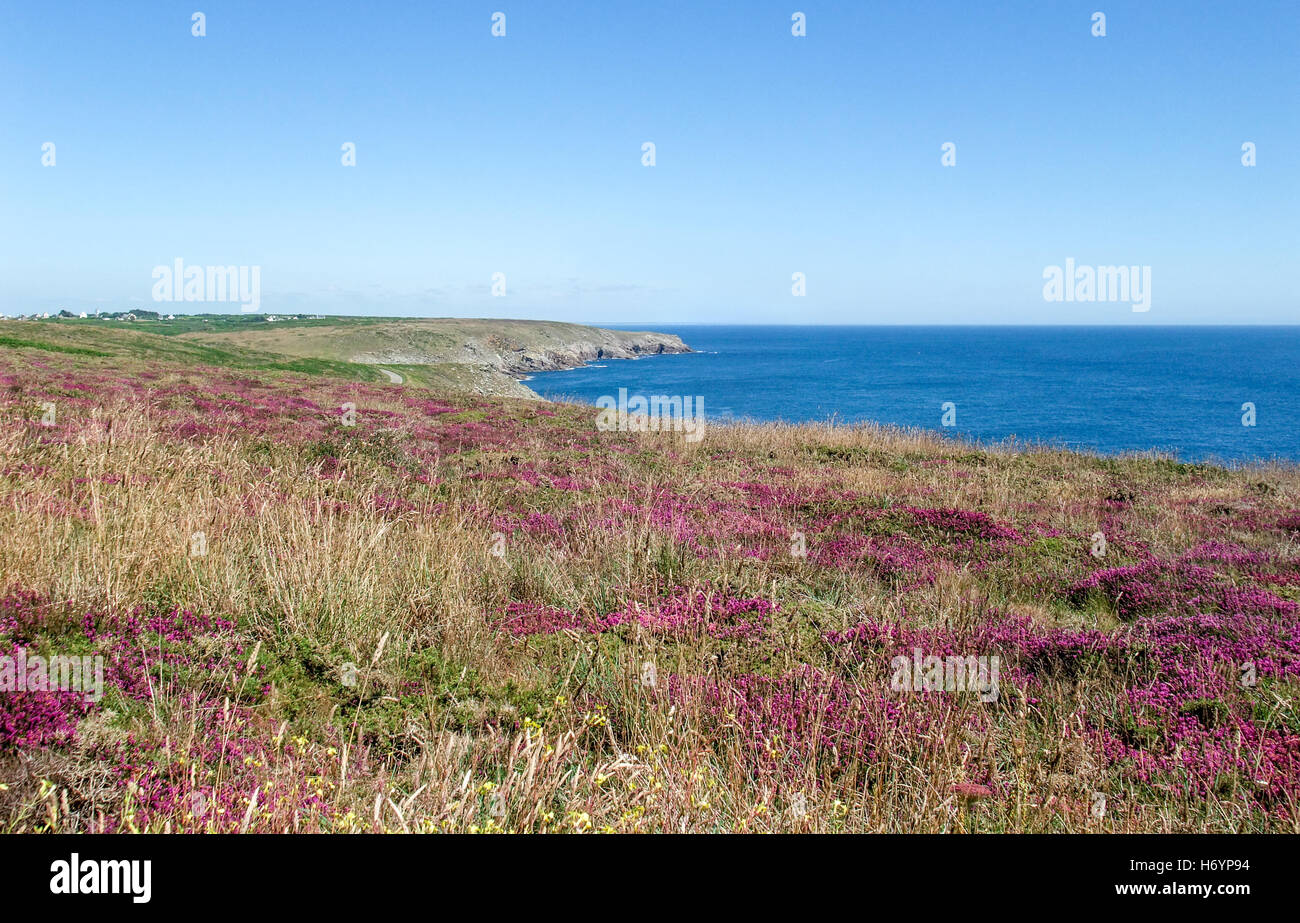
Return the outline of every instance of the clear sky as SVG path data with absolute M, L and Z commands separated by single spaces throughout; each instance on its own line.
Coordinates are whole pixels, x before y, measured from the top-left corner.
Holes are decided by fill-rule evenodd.
M 596 322 L 971 323 L 1294 323 L 1300 320 L 1300 2 L 1209 3 L 1184 0 L 804 2 L 448 2 L 0 2 L 0 311 L 152 307 L 153 267 L 170 264 L 259 266 L 264 311 L 530 317 Z M 1043 269 L 1066 262 L 1151 266 L 1151 311 L 1135 314 L 1127 304 L 1046 302 Z M 806 37 L 791 36 L 792 12 L 806 13 Z M 194 10 L 206 14 L 206 37 L 191 35 Z M 805 273 L 806 296 L 791 295 L 791 273 Z M 1093 11 L 1106 13 L 1106 37 L 1093 37 Z M 506 13 L 506 36 L 491 35 L 493 12 Z M 237 305 L 185 304 L 164 309 L 237 310 Z M 1255 143 L 1257 166 L 1242 166 L 1242 143 Z M 341 165 L 343 143 L 356 144 L 356 167 Z M 943 143 L 956 144 L 956 166 L 941 165 Z M 491 296 L 494 272 L 505 273 L 506 296 Z M 656 144 L 656 165 L 641 165 L 645 141 Z M 55 166 L 42 166 L 44 143 L 55 143 Z

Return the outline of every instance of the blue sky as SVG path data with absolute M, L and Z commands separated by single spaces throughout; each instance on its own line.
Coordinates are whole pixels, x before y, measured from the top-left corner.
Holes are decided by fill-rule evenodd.
M 27 2 L 1 2 L 0 23 L 0 311 L 151 307 L 152 269 L 181 257 L 189 265 L 259 265 L 264 311 L 553 318 L 588 322 L 887 323 L 1296 323 L 1300 311 L 1300 3 L 1287 2 L 996 2 L 511 3 Z M 1151 311 L 1135 314 L 1127 304 L 1045 302 L 1043 270 L 1065 262 L 1151 266 Z M 791 12 L 807 14 L 807 37 L 791 36 Z M 206 37 L 190 35 L 194 9 L 206 13 Z M 506 13 L 506 37 L 491 36 L 492 12 Z M 357 166 L 340 165 L 342 143 L 355 142 Z M 942 143 L 956 144 L 957 166 L 940 165 Z M 1256 143 L 1257 166 L 1242 167 L 1242 143 Z M 805 273 L 807 295 L 791 296 L 791 273 Z M 1106 13 L 1106 37 L 1091 35 L 1094 10 Z M 505 273 L 506 296 L 491 296 L 492 273 Z M 656 166 L 641 165 L 644 141 L 656 143 Z M 41 166 L 43 143 L 55 142 L 56 166 Z M 237 306 L 192 304 L 186 310 L 237 310 Z

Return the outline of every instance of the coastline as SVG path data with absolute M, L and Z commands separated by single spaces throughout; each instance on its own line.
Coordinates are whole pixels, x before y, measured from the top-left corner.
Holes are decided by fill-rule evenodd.
M 1154 329 L 942 326 L 663 325 L 655 328 L 687 339 L 695 352 L 692 360 L 602 370 L 588 367 L 563 376 L 538 376 L 528 386 L 554 402 L 566 399 L 589 405 L 622 386 L 647 395 L 704 396 L 710 420 L 818 424 L 831 420 L 892 425 L 972 439 L 987 447 L 1005 442 L 1041 444 L 1109 457 L 1137 453 L 1219 465 L 1300 462 L 1300 452 L 1284 411 L 1300 388 L 1300 373 L 1292 359 L 1300 348 L 1300 328 L 1251 326 Z

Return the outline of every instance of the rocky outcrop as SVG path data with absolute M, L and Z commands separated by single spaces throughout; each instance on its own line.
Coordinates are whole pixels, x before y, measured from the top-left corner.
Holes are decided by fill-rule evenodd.
M 553 347 L 515 347 L 499 354 L 502 370 L 515 374 L 527 374 L 540 371 L 551 371 L 579 367 L 591 362 L 606 359 L 634 359 L 646 356 L 676 353 L 688 353 L 692 350 L 676 336 L 656 333 L 623 334 L 617 331 L 591 329 L 596 333 L 613 334 L 614 338 L 584 339 Z
M 536 395 L 516 380 L 536 372 L 564 370 L 607 359 L 636 359 L 648 356 L 692 352 L 691 348 L 675 335 L 646 331 L 624 331 L 545 321 L 440 319 L 415 321 L 395 321 L 365 328 L 362 332 L 373 340 L 366 349 L 347 356 L 351 361 L 369 364 L 451 366 L 477 370 L 475 392 L 509 396 Z

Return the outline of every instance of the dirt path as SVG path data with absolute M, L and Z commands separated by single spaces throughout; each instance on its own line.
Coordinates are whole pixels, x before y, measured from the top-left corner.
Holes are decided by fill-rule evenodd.
M 377 369 L 387 376 L 393 384 L 402 384 L 404 380 L 402 376 L 392 371 L 382 368 Z

